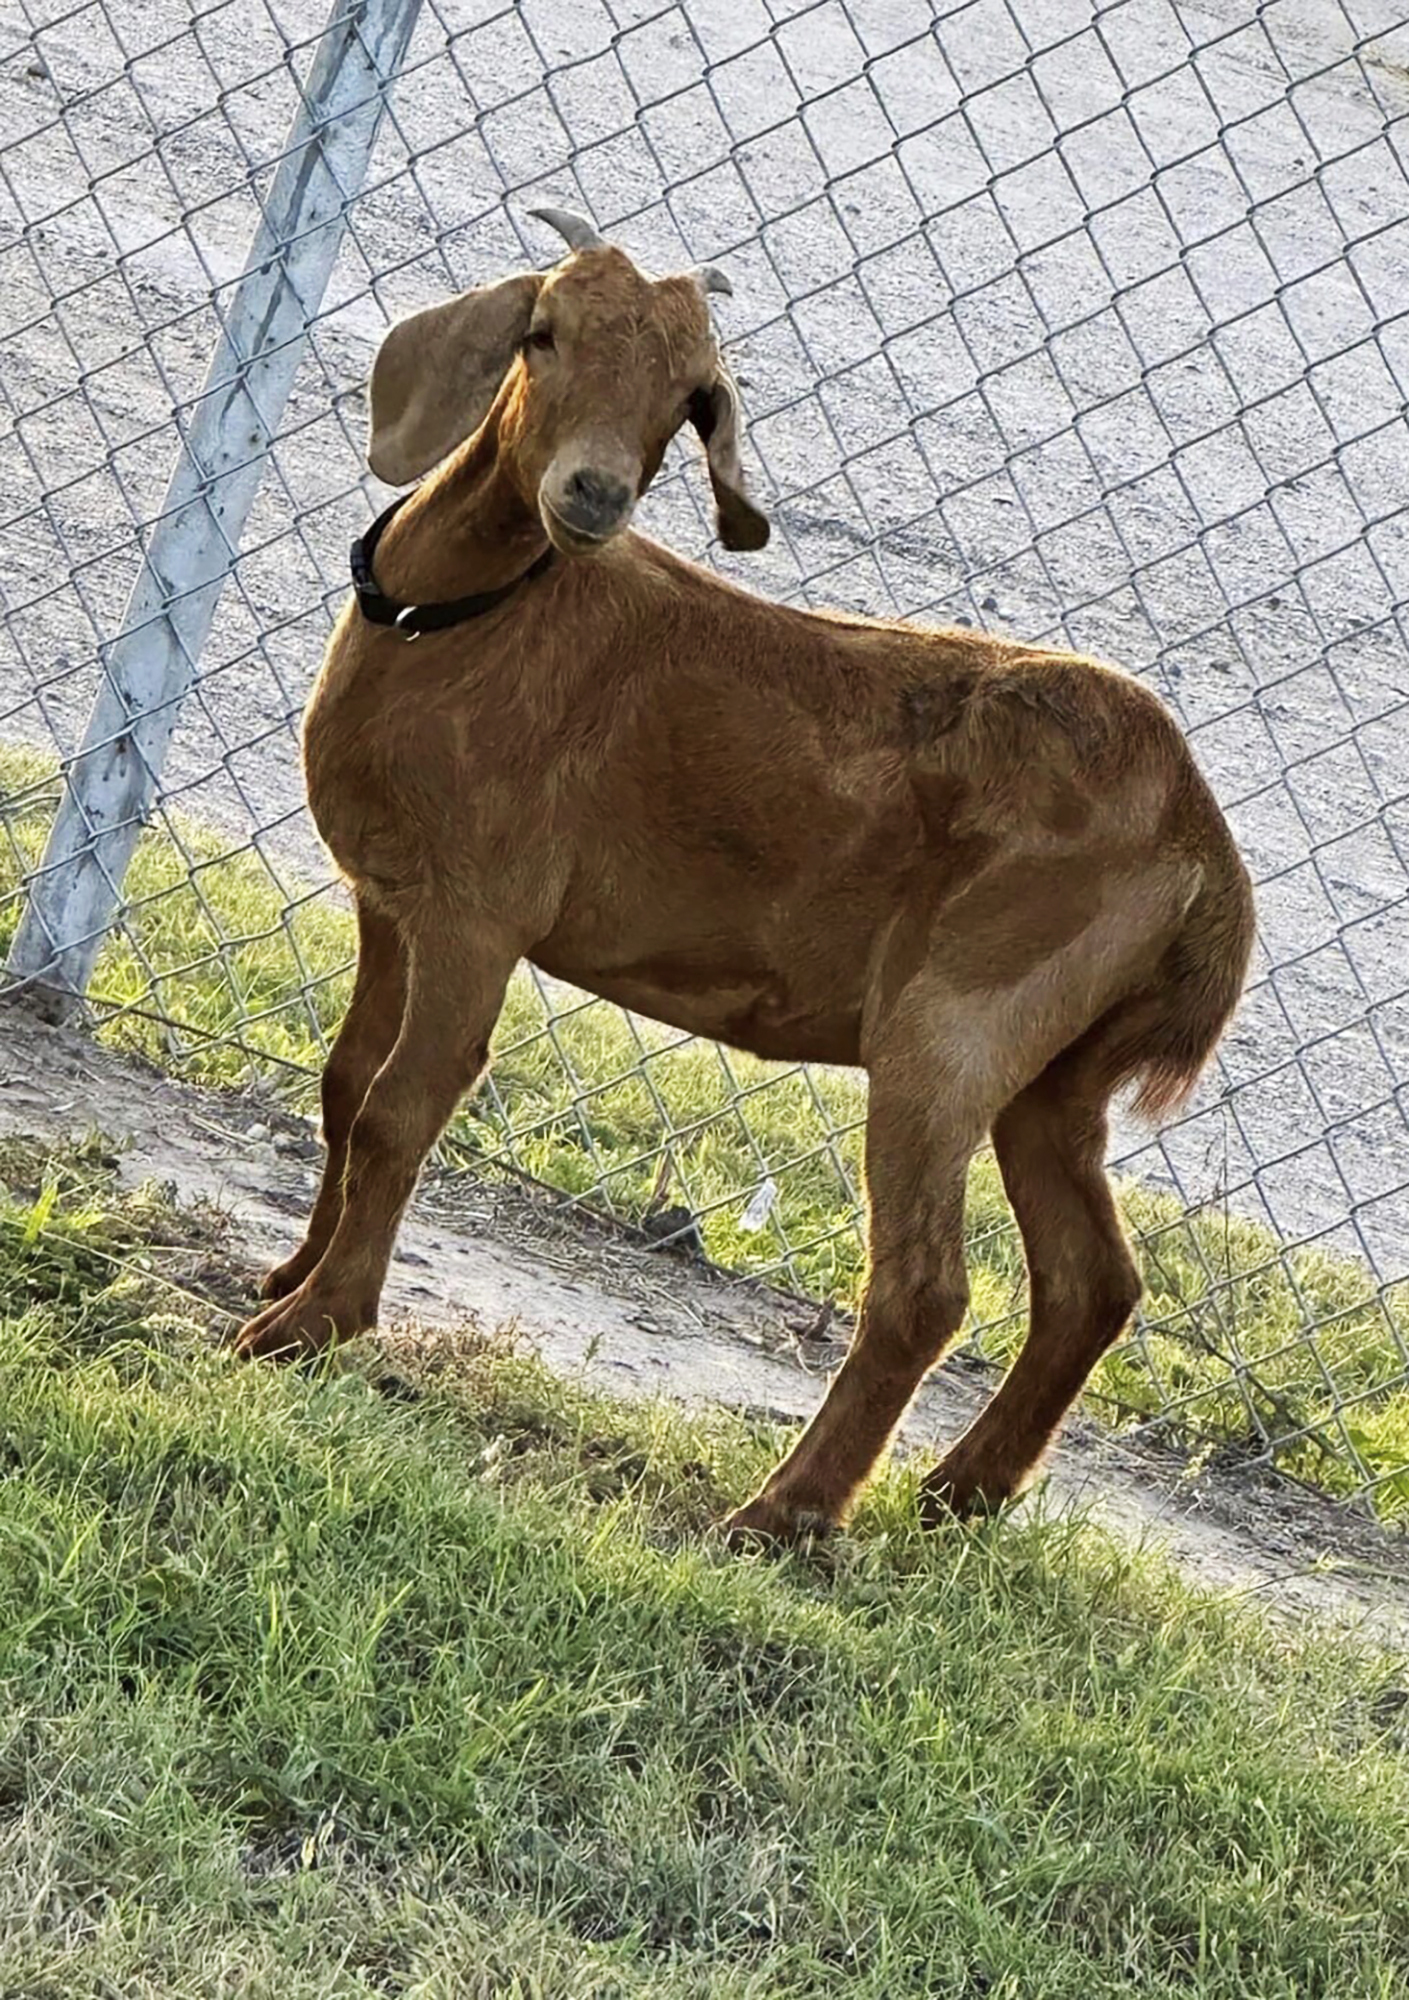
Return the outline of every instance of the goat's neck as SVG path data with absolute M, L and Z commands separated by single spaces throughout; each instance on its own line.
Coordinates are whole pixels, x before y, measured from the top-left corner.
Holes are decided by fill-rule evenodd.
M 536 508 L 524 501 L 500 454 L 497 426 L 488 422 L 414 494 L 391 522 L 376 552 L 377 585 L 392 599 L 426 604 L 495 589 L 526 572 L 548 541 Z

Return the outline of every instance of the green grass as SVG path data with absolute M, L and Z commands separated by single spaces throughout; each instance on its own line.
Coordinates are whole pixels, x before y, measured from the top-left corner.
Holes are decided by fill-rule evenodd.
M 460 1156 L 486 1164 L 506 1157 L 550 1186 L 586 1196 L 603 1187 L 618 1213 L 638 1219 L 655 1199 L 684 1202 L 701 1215 L 708 1253 L 728 1269 L 783 1274 L 810 1294 L 854 1303 L 861 1275 L 861 1238 L 853 1223 L 865 1089 L 854 1074 L 787 1069 L 688 1041 L 594 1001 L 551 1018 L 531 977 L 516 978 L 498 1035 L 492 1080 L 452 1128 Z M 1307 1250 L 1285 1253 L 1266 1230 L 1220 1213 L 1185 1214 L 1172 1199 L 1132 1185 L 1124 1205 L 1140 1239 L 1147 1291 L 1141 1334 L 1103 1361 L 1091 1386 L 1092 1406 L 1118 1422 L 1169 1412 L 1181 1436 L 1225 1438 L 1241 1448 L 1271 1439 L 1285 1468 L 1342 1494 L 1366 1489 L 1385 1518 L 1409 1518 L 1409 1284 L 1378 1292 L 1367 1268 Z M 145 836 L 129 876 L 130 918 L 101 955 L 93 990 L 112 1015 L 103 1034 L 214 1086 L 275 1074 L 303 1107 L 347 999 L 354 942 L 350 915 L 327 895 L 290 901 L 254 854 L 234 854 L 210 831 L 181 823 Z M 989 1355 L 1006 1360 L 1020 1335 L 1022 1260 L 991 1158 L 980 1159 L 971 1180 L 973 1318 Z M 0 752 L 0 952 L 9 943 L 23 868 L 38 859 L 58 783 L 51 763 L 24 752 Z M 768 1173 L 781 1187 L 771 1226 L 755 1232 L 742 1227 L 749 1196 Z M 668 1184 L 658 1180 L 663 1121 L 674 1127 Z M 180 1035 L 140 1011 L 171 1013 L 194 1031 Z
M 703 1532 L 759 1476 L 781 1441 L 738 1420 L 612 1405 L 550 1378 L 527 1356 L 468 1335 L 310 1376 L 234 1365 L 210 1347 L 208 1314 L 171 1286 L 237 1288 L 216 1217 L 172 1213 L 156 1195 L 117 1196 L 97 1155 L 55 1162 L 11 1147 L 0 1168 L 17 1193 L 0 1204 L 0 1995 L 39 2000 L 388 1995 L 572 2000 L 946 1996 L 946 2000 L 1087 2000 L 1133 1993 L 1193 2000 L 1386 2000 L 1409 1983 L 1409 1727 L 1401 1660 L 1190 1593 L 1156 1558 L 1037 1512 L 925 1537 L 914 1526 L 914 1476 L 891 1474 L 866 1502 L 855 1536 L 812 1558 L 730 1559 Z

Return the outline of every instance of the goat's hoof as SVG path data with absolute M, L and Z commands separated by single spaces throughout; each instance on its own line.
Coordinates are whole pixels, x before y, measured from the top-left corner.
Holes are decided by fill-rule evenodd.
M 1027 1478 L 964 1461 L 957 1453 L 949 1453 L 922 1483 L 919 1498 L 920 1526 L 931 1530 L 954 1520 L 995 1514 L 1021 1495 Z
M 289 1361 L 313 1358 L 335 1341 L 349 1339 L 375 1324 L 375 1312 L 352 1305 L 332 1294 L 320 1295 L 304 1285 L 243 1324 L 233 1340 L 234 1352 L 239 1359 L 271 1359 Z
M 719 1526 L 728 1547 L 738 1550 L 789 1547 L 824 1539 L 833 1532 L 836 1522 L 819 1508 L 793 1505 L 774 1500 L 760 1494 L 727 1517 Z
M 270 1302 L 276 1302 L 290 1296 L 305 1280 L 316 1266 L 317 1259 L 308 1257 L 302 1249 L 286 1261 L 270 1269 L 259 1283 L 258 1296 Z

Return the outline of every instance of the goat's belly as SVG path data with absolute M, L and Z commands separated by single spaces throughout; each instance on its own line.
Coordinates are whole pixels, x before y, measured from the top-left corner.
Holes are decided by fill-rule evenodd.
M 857 1065 L 860 1061 L 861 994 L 830 991 L 804 997 L 791 991 L 781 978 L 749 976 L 745 969 L 683 952 L 655 954 L 652 958 L 606 972 L 587 968 L 540 949 L 533 957 L 540 969 L 639 1014 L 685 1032 L 714 1039 L 766 1059 Z

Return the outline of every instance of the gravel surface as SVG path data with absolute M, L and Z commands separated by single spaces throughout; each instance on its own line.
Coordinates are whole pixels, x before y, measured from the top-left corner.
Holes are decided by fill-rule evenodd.
M 556 249 L 524 212 L 537 197 L 588 209 L 648 266 L 716 259 L 735 281 L 718 317 L 749 399 L 756 484 L 779 528 L 767 554 L 721 565 L 773 595 L 1056 635 L 1144 672 L 1177 706 L 1262 883 L 1259 979 L 1195 1115 L 1131 1158 L 1145 1175 L 1369 1256 L 1388 1280 L 1409 1272 L 1405 1080 L 1409 1080 L 1409 676 L 1402 631 L 1409 592 L 1409 311 L 1409 35 L 1400 1 L 973 0 L 969 3 L 597 0 L 427 1 L 406 68 L 171 757 L 165 797 L 262 852 L 290 887 L 327 874 L 302 810 L 294 729 L 344 577 L 346 544 L 383 492 L 361 473 L 362 385 L 385 318 Z M 215 305 L 234 280 L 324 12 L 321 0 L 184 6 L 169 0 L 0 0 L 0 737 L 73 750 L 93 691 L 95 642 L 115 626 L 214 337 Z M 682 455 L 646 506 L 646 526 L 689 553 L 708 548 L 702 484 Z

